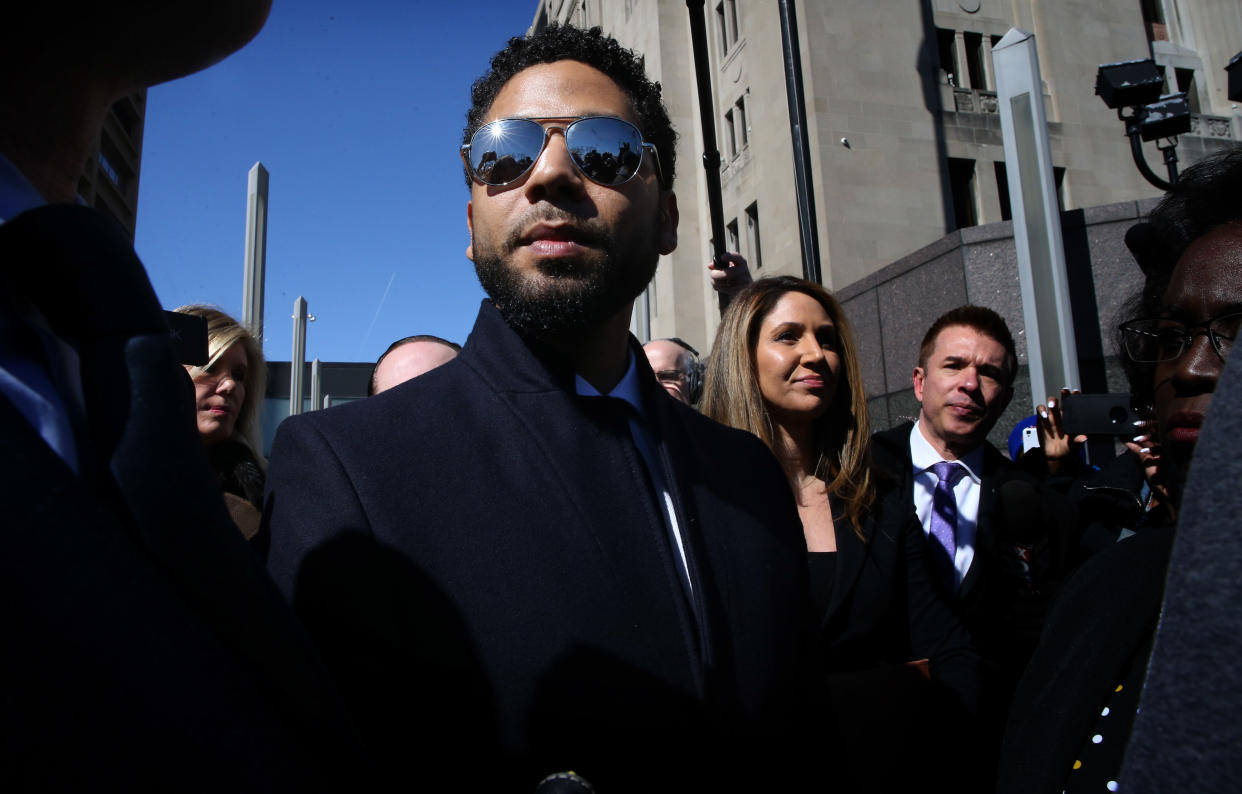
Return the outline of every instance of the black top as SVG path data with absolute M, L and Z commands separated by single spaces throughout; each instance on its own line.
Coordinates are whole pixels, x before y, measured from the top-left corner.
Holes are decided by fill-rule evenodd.
M 812 597 L 818 614 L 822 614 L 826 611 L 829 604 L 836 575 L 837 559 L 837 552 L 833 551 L 825 552 L 808 552 L 808 564 Z
M 968 734 L 979 707 L 979 657 L 961 623 L 931 579 L 923 531 L 905 494 L 891 489 L 879 497 L 863 518 L 861 539 L 834 504 L 837 550 L 828 606 L 822 611 L 821 634 L 825 647 L 827 679 L 845 760 L 859 789 L 870 792 L 908 791 L 927 787 L 928 783 L 953 781 L 960 791 L 963 762 L 961 747 L 973 748 L 976 744 Z M 910 664 L 923 658 L 930 661 L 926 666 Z M 971 765 L 968 748 L 965 766 Z M 812 571 L 817 563 L 812 554 Z

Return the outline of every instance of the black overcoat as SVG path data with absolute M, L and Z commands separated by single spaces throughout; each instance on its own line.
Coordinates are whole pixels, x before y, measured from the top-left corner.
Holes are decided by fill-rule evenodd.
M 742 768 L 789 769 L 775 760 L 792 752 L 797 715 L 812 707 L 814 623 L 809 600 L 803 536 L 788 484 L 770 452 L 753 436 L 713 423 L 664 394 L 632 339 L 646 419 L 670 482 L 694 588 L 686 594 L 661 514 L 618 400 L 576 396 L 572 371 L 554 357 L 524 343 L 486 300 L 459 358 L 374 398 L 290 419 L 278 431 L 268 476 L 269 568 L 322 648 L 364 732 L 394 775 L 441 780 L 464 768 L 498 786 L 530 786 L 547 773 L 571 768 L 609 790 L 662 789 L 659 770 L 692 784 Z
M 0 791 L 333 791 L 367 781 L 358 738 L 312 645 L 229 517 L 207 461 L 194 419 L 193 387 L 175 358 L 163 314 L 131 245 L 114 221 L 81 206 L 53 206 L 27 212 L 0 226 L 0 273 L 5 300 L 38 309 L 54 334 L 77 354 L 84 413 L 72 413 L 80 455 L 79 476 L 57 456 L 7 398 L 0 397 L 0 495 L 4 550 L 0 558 L 0 616 L 4 626 L 0 664 Z

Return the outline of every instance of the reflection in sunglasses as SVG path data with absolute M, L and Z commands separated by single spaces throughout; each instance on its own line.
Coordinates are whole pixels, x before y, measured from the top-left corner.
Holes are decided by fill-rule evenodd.
M 561 130 L 573 163 L 588 179 L 605 186 L 617 186 L 631 179 L 641 167 L 644 151 L 651 151 L 656 172 L 660 176 L 659 157 L 653 145 L 643 140 L 637 127 L 621 119 L 599 116 L 574 119 L 567 125 L 541 124 L 548 121 L 565 121 L 561 119 L 510 118 L 494 121 L 480 128 L 461 151 L 468 169 L 474 178 L 486 185 L 503 186 L 518 180 L 529 171 L 542 153 L 553 130 Z

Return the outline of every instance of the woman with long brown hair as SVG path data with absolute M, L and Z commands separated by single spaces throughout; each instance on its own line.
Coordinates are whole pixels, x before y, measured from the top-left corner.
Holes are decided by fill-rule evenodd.
M 938 710 L 941 727 L 952 713 L 960 719 L 976 711 L 978 694 L 978 659 L 966 633 L 934 587 L 923 552 L 925 540 L 908 496 L 879 482 L 869 460 L 870 427 L 860 367 L 849 323 L 836 299 L 819 284 L 784 276 L 756 281 L 737 294 L 723 316 L 706 372 L 701 411 L 720 422 L 755 434 L 769 446 L 784 469 L 794 493 L 807 542 L 812 589 L 820 616 L 826 669 L 836 717 L 861 784 L 873 791 L 901 789 L 911 778 L 927 782 L 928 767 L 910 763 L 928 744 L 927 726 L 921 716 Z M 891 740 L 877 743 L 875 731 L 881 731 Z

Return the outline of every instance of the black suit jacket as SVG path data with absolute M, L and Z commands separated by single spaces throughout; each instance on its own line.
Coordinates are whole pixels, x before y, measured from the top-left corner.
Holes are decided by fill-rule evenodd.
M 527 787 L 549 772 L 571 768 L 610 790 L 657 789 L 674 779 L 698 780 L 793 752 L 789 735 L 813 677 L 814 626 L 807 588 L 804 542 L 787 482 L 769 451 L 753 437 L 709 421 L 665 395 L 632 339 L 647 420 L 670 481 L 695 591 L 687 598 L 654 494 L 617 400 L 576 396 L 570 368 L 524 343 L 486 301 L 458 359 L 367 401 L 289 419 L 278 431 L 268 478 L 269 568 L 319 642 L 363 728 L 394 774 L 434 779 L 453 776 L 463 763 L 494 785 Z M 438 765 L 416 770 L 404 766 L 411 747 L 425 748 Z
M 862 539 L 848 526 L 835 499 L 833 512 L 838 515 L 836 579 L 820 624 L 826 644 L 826 664 L 829 672 L 850 672 L 886 664 L 902 664 L 912 660 L 929 659 L 931 677 L 953 691 L 967 708 L 978 706 L 978 653 L 970 646 L 970 638 L 941 592 L 933 585 L 925 557 L 925 539 L 906 494 L 893 489 L 880 496 L 862 519 Z
M 847 524 L 836 500 L 837 562 L 832 594 L 821 621 L 832 705 L 847 760 L 860 790 L 877 792 L 898 791 L 956 779 L 974 751 L 969 742 L 960 742 L 961 732 L 969 729 L 978 714 L 980 693 L 979 655 L 943 593 L 934 586 L 925 558 L 925 539 L 906 492 L 892 487 L 883 492 L 863 518 L 861 539 Z M 930 680 L 908 661 L 929 659 Z M 953 736 L 951 753 L 937 737 Z
M 1045 561 L 1060 557 L 1054 550 L 1063 547 L 1063 527 L 1067 525 L 1063 498 L 1044 488 L 1035 478 L 1018 468 L 985 441 L 973 562 L 956 593 L 948 595 L 985 659 L 1000 665 L 1013 680 L 1019 675 L 1037 639 L 1052 591 L 1059 582 L 1059 571 Z M 1024 481 L 1037 491 L 1042 514 L 1027 522 L 1023 534 L 1035 531 L 1039 534 L 1031 543 L 1031 569 L 1018 567 L 1011 527 L 1007 527 L 999 492 L 1008 482 Z M 908 439 L 914 424 L 908 422 L 873 436 L 873 453 L 876 465 L 888 474 L 913 505 L 914 476 Z
M 270 791 L 290 787 L 332 791 L 359 765 L 358 743 L 328 676 L 285 604 L 230 520 L 211 475 L 194 421 L 192 387 L 173 355 L 162 313 L 134 252 L 114 222 L 84 207 L 48 207 L 21 215 L 0 227 L 6 297 L 39 308 L 55 333 L 78 352 L 86 415 L 80 419 L 81 476 L 76 476 L 7 400 L 0 396 L 0 497 L 4 505 L 4 548 L 0 571 L 5 646 L 0 655 L 0 785 L 5 790 L 77 791 L 92 790 Z

